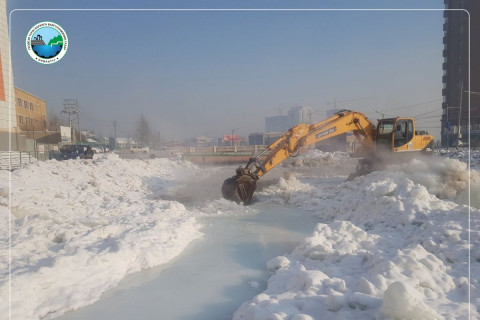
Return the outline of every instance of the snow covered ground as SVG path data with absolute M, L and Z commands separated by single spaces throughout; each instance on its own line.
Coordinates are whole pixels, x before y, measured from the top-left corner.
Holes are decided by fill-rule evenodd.
M 345 154 L 313 151 L 296 159 L 283 169 L 292 172 L 274 180 L 272 184 L 267 184 L 256 193 L 256 199 L 264 204 L 270 202 L 305 208 L 327 221 L 312 227 L 313 232 L 292 253 L 269 260 L 266 266 L 272 273 L 266 290 L 243 304 L 234 315 L 234 319 L 370 319 L 374 318 L 443 319 L 468 319 L 469 308 L 473 319 L 478 317 L 480 265 L 480 209 L 479 173 L 473 169 L 469 176 L 464 157 L 442 153 L 428 160 L 416 160 L 333 186 L 323 182 L 331 175 L 347 176 L 352 170 L 352 160 Z M 188 205 L 189 199 L 179 197 L 190 185 L 202 199 L 212 191 L 202 187 L 201 180 L 220 175 L 217 168 L 200 168 L 185 161 L 162 159 L 126 160 L 110 153 L 90 160 L 40 162 L 11 173 L 11 191 L 8 184 L 9 172 L 0 171 L 0 228 L 7 230 L 11 221 L 11 310 L 6 302 L 0 306 L 1 316 L 11 313 L 12 319 L 52 318 L 72 309 L 87 305 L 99 299 L 102 293 L 114 287 L 128 274 L 165 263 L 177 256 L 193 241 L 202 237 L 201 226 L 196 217 L 202 216 L 255 214 L 255 206 L 241 207 L 209 194 L 209 201 L 199 206 Z M 9 235 L 5 231 L 0 237 L 0 300 L 9 301 Z M 469 180 L 471 207 L 467 207 Z M 469 265 L 469 239 L 472 245 Z
M 192 175 L 201 176 L 202 172 L 197 166 L 184 162 L 165 159 L 142 160 L 122 160 L 112 153 L 93 160 L 50 161 L 38 163 L 12 173 L 10 201 L 12 216 L 8 215 L 8 172 L 1 171 L 0 226 L 2 230 L 0 246 L 0 299 L 4 302 L 9 301 L 8 270 L 8 223 L 11 218 L 11 294 L 11 319 L 36 319 L 49 315 L 57 315 L 69 310 L 89 304 L 99 299 L 101 294 L 114 286 L 128 274 L 167 262 L 181 253 L 191 241 L 202 236 L 193 214 L 179 202 L 162 200 L 162 195 L 167 195 L 170 189 L 175 187 L 181 179 Z M 9 314 L 8 303 L 1 303 L 0 314 L 4 316 Z
M 266 290 L 241 306 L 233 319 L 289 319 L 293 320 L 328 319 L 467 319 L 477 319 L 480 303 L 479 280 L 480 272 L 480 210 L 455 203 L 459 198 L 462 202 L 468 190 L 469 175 L 466 164 L 454 159 L 436 157 L 428 160 L 413 160 L 407 164 L 392 166 L 389 172 L 378 172 L 341 183 L 335 188 L 314 183 L 309 179 L 298 179 L 293 175 L 262 191 L 259 197 L 266 201 L 282 201 L 311 210 L 320 217 L 331 219 L 329 223 L 318 224 L 313 233 L 290 254 L 272 259 L 266 264 L 272 274 Z M 480 182 L 478 172 L 472 171 L 471 182 Z M 477 204 L 480 193 L 476 191 L 472 196 Z M 321 152 L 316 151 L 318 158 L 325 157 Z M 471 293 L 471 304 L 467 303 Z

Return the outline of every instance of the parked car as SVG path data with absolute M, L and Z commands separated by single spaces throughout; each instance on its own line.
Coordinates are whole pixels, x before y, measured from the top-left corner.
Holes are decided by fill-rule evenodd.
M 70 159 L 78 159 L 76 158 L 85 159 L 92 159 L 93 157 L 94 152 L 90 146 L 86 145 L 65 145 L 60 148 L 61 158 L 61 159 L 65 160 Z
M 130 153 L 149 153 L 149 147 L 144 145 L 132 145 L 130 149 Z
M 105 153 L 106 151 L 106 146 L 105 146 L 98 144 L 95 144 L 91 145 L 92 149 L 94 152 L 95 153 Z

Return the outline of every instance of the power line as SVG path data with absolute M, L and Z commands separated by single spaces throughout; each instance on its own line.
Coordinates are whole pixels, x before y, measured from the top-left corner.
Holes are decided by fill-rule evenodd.
M 423 117 L 417 118 L 417 120 L 426 119 L 435 118 L 439 118 L 443 116 L 441 115 L 436 115 L 438 116 L 433 116 Z
M 441 111 L 443 110 L 437 108 L 436 109 L 431 111 L 420 114 L 413 116 L 414 117 L 418 117 L 424 115 L 425 115 L 436 112 Z
M 73 127 L 73 123 L 74 119 L 79 121 L 79 115 L 78 104 L 77 99 L 64 99 L 64 109 L 61 113 L 61 117 L 66 121 L 68 117 L 68 119 L 70 130 L 71 138 L 71 142 L 75 142 L 75 132 Z M 80 143 L 81 141 L 81 133 L 80 128 L 78 122 L 78 129 L 80 133 Z
M 436 99 L 434 100 L 428 101 L 415 104 L 406 106 L 393 108 L 380 110 L 381 111 L 389 111 L 403 109 L 414 107 L 421 105 L 427 104 L 440 101 L 444 99 Z
M 83 110 L 83 113 L 86 115 L 90 118 L 97 121 L 98 122 L 109 123 L 112 121 L 110 120 L 103 119 L 97 116 L 92 113 L 88 112 L 90 111 Z

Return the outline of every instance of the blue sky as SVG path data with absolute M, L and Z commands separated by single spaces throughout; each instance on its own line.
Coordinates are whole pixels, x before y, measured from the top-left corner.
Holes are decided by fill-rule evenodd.
M 58 31 L 55 30 L 55 29 L 47 27 L 43 28 L 41 28 L 35 32 L 32 36 L 32 38 L 35 38 L 39 33 L 42 37 L 42 39 L 47 45 L 51 39 L 59 35 Z
M 431 118 L 422 119 L 419 124 L 431 131 L 438 130 L 441 111 L 443 18 L 441 11 L 57 11 L 14 11 L 11 17 L 11 45 L 15 85 L 46 99 L 48 109 L 59 114 L 64 99 L 77 98 L 80 104 L 82 127 L 91 128 L 106 135 L 113 133 L 113 119 L 119 122 L 119 136 L 133 136 L 135 122 L 142 112 L 166 140 L 202 135 L 219 137 L 237 127 L 241 135 L 264 130 L 264 117 L 278 114 L 278 107 L 285 113 L 288 107 L 304 105 L 313 107 L 321 119 L 337 100 L 337 106 L 365 112 L 373 121 L 380 116 L 375 110 L 388 116 L 413 116 L 432 111 Z M 34 24 L 41 21 L 53 21 L 61 25 L 67 33 L 70 45 L 65 58 L 53 65 L 41 65 L 31 59 L 25 51 L 25 35 Z M 300 1 L 184 2 L 161 2 L 164 8 L 232 8 L 239 4 L 244 8 L 296 7 L 303 8 L 313 3 Z M 394 8 L 443 8 L 443 1 L 364 1 L 360 7 L 358 1 L 323 1 L 317 8 L 386 8 L 385 3 Z M 80 8 L 158 8 L 159 2 L 83 1 Z M 32 1 L 7 1 L 7 9 L 40 7 Z M 64 1 L 48 1 L 48 8 L 65 8 Z

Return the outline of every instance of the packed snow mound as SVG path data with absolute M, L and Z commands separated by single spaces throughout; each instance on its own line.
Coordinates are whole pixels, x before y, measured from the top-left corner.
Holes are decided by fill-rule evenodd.
M 204 174 L 198 167 L 188 162 L 163 159 L 133 160 L 123 160 L 114 154 L 107 154 L 92 160 L 79 160 L 38 162 L 11 173 L 11 216 L 8 210 L 9 201 L 8 190 L 9 173 L 1 170 L 0 201 L 0 229 L 11 230 L 11 249 L 12 257 L 11 274 L 12 296 L 11 305 L 12 319 L 38 319 L 47 315 L 54 316 L 90 304 L 99 299 L 102 293 L 115 286 L 128 274 L 168 262 L 183 251 L 190 242 L 201 237 L 200 226 L 196 221 L 194 215 L 179 202 L 161 199 L 175 186 L 179 177 L 198 176 Z M 0 237 L 0 296 L 3 302 L 9 301 L 8 274 L 8 232 L 4 232 Z M 0 314 L 8 314 L 9 303 L 3 303 L 0 308 Z
M 423 166 L 415 162 L 394 172 L 377 172 L 333 185 L 320 185 L 311 189 L 307 180 L 286 179 L 260 193 L 259 197 L 265 199 L 275 198 L 312 211 L 328 223 L 319 223 L 312 234 L 290 254 L 270 260 L 266 267 L 273 273 L 266 290 L 241 306 L 234 315 L 234 319 L 290 319 L 297 316 L 323 319 L 468 319 L 470 307 L 473 319 L 479 316 L 476 306 L 480 305 L 479 281 L 477 276 L 472 276 L 469 284 L 469 251 L 471 247 L 471 275 L 480 274 L 480 250 L 470 245 L 480 242 L 480 211 L 437 197 L 437 193 L 452 187 L 448 174 L 444 177 L 434 177 L 441 172 L 454 172 L 468 181 L 468 174 L 464 177 L 465 169 L 459 161 L 446 159 L 428 167 L 429 173 L 421 177 L 417 171 L 407 171 L 412 165 Z M 471 293 L 471 305 L 468 300 L 469 289 Z
M 384 299 L 381 310 L 383 314 L 383 316 L 389 319 L 417 319 L 430 320 L 443 319 L 443 317 L 423 302 L 423 298 L 418 291 L 404 283 L 398 281 L 391 284 L 385 292 L 384 295 Z

